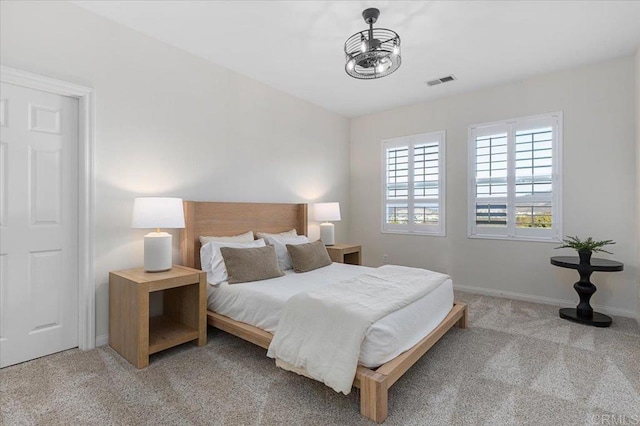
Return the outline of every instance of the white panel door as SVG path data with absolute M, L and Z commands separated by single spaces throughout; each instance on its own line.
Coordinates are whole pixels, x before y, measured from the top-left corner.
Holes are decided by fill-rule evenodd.
M 0 89 L 0 368 L 78 346 L 78 99 L 2 83 Z

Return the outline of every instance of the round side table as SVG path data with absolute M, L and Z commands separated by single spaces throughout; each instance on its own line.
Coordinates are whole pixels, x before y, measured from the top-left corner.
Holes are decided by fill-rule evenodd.
M 609 327 L 612 322 L 611 317 L 594 311 L 589 302 L 591 297 L 597 290 L 596 286 L 590 282 L 590 277 L 593 272 L 613 272 L 622 271 L 624 267 L 623 263 L 606 259 L 592 258 L 590 263 L 580 263 L 579 256 L 558 256 L 550 258 L 550 263 L 555 266 L 577 270 L 581 279 L 574 284 L 574 288 L 578 294 L 580 301 L 576 308 L 563 308 L 559 310 L 559 316 L 564 319 L 580 323 L 597 327 Z

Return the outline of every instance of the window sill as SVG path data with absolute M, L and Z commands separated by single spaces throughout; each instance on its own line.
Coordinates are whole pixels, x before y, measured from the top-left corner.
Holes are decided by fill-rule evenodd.
M 468 239 L 484 239 L 495 240 L 518 241 L 534 242 L 551 243 L 560 243 L 563 241 L 556 237 L 539 238 L 531 237 L 519 237 L 496 235 L 472 234 L 468 234 Z
M 447 233 L 441 232 L 427 232 L 405 231 L 400 231 L 382 230 L 381 233 L 384 234 L 406 235 L 415 236 L 426 236 L 441 237 L 445 237 Z

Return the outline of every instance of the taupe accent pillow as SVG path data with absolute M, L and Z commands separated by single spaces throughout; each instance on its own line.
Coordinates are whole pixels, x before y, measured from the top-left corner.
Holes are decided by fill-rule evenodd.
M 277 260 L 275 248 L 271 246 L 248 248 L 239 248 L 221 247 L 220 251 L 224 260 L 228 276 L 228 283 L 231 284 L 263 280 L 283 276 L 284 274 L 279 268 Z
M 310 243 L 294 245 L 287 244 L 286 246 L 291 258 L 293 268 L 295 272 L 306 272 L 330 265 L 332 262 L 324 244 L 321 240 Z

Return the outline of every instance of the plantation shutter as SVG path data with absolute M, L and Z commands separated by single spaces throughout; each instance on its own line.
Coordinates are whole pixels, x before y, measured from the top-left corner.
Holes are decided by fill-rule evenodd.
M 561 219 L 560 198 L 560 145 L 559 141 L 560 113 L 551 115 L 527 118 L 470 127 L 470 168 L 469 203 L 470 207 L 469 235 L 481 237 L 540 239 L 559 239 Z
M 383 189 L 384 195 L 383 220 L 383 232 L 418 233 L 436 235 L 444 235 L 445 228 L 444 205 L 444 132 L 429 133 L 387 140 L 383 142 L 383 155 L 384 177 Z

